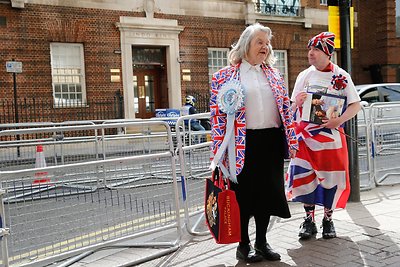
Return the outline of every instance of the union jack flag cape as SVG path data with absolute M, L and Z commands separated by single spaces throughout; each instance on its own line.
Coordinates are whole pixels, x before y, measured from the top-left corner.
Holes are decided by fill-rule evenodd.
M 345 208 L 349 196 L 350 190 L 347 147 L 346 139 L 344 133 L 343 128 L 335 129 L 328 129 L 316 124 L 310 123 L 303 121 L 296 121 L 295 127 L 299 143 L 299 149 L 295 158 L 291 160 L 286 177 L 286 191 L 288 200 L 310 204 L 320 205 L 330 209 L 341 208 Z M 301 108 L 296 112 L 296 117 L 301 115 Z

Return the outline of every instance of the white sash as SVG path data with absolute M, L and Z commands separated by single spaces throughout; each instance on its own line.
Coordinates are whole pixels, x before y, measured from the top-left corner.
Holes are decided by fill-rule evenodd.
M 233 79 L 223 84 L 217 95 L 217 103 L 220 110 L 221 111 L 227 114 L 227 121 L 225 135 L 224 139 L 212 161 L 210 166 L 211 170 L 215 170 L 216 166 L 218 165 L 225 176 L 229 178 L 233 182 L 237 183 L 236 170 L 236 158 L 235 135 L 235 130 L 234 126 L 236 113 L 244 104 L 244 97 L 243 90 L 242 86 L 238 80 Z M 228 154 L 229 166 L 229 170 L 227 170 L 223 164 L 219 164 L 222 159 L 224 154 L 227 149 Z

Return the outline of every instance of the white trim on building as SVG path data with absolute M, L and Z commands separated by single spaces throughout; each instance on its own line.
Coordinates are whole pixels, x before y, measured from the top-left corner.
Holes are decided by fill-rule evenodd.
M 178 25 L 177 20 L 159 19 L 155 18 L 129 17 L 120 17 L 120 22 L 115 24 L 120 29 L 121 37 L 122 76 L 123 82 L 125 118 L 135 118 L 133 80 L 132 51 L 132 46 L 144 46 L 166 47 L 166 62 L 167 68 L 168 90 L 169 108 L 179 108 L 181 105 L 181 86 L 179 56 L 179 34 L 184 28 Z

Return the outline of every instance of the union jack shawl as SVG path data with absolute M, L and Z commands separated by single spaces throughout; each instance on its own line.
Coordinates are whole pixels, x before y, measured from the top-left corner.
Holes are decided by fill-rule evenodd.
M 226 130 L 227 114 L 226 114 L 219 110 L 217 100 L 218 92 L 222 85 L 231 79 L 238 79 L 240 82 L 240 63 L 238 64 L 225 67 L 214 74 L 212 78 L 210 102 L 211 120 L 212 129 L 211 134 L 213 142 L 212 149 L 214 155 L 216 154 L 224 139 Z M 262 69 L 272 89 L 280 115 L 284 129 L 285 129 L 288 146 L 288 149 L 298 149 L 298 144 L 294 128 L 293 114 L 287 88 L 285 87 L 283 78 L 277 69 L 271 67 L 264 64 L 262 64 Z M 235 133 L 236 155 L 236 174 L 239 175 L 243 168 L 245 159 L 245 140 L 246 132 L 245 105 L 236 112 L 235 119 Z M 225 157 L 224 166 L 228 167 Z

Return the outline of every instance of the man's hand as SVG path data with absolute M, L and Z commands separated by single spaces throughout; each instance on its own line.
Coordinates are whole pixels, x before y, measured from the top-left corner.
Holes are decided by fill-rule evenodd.
M 297 107 L 301 107 L 305 101 L 307 97 L 307 93 L 305 92 L 300 92 L 300 93 L 296 95 L 295 102 L 295 103 Z
M 343 122 L 342 121 L 339 116 L 339 118 L 323 119 L 322 120 L 323 124 L 321 124 L 321 126 L 329 129 L 335 129 L 339 127 Z
M 323 126 L 323 127 L 331 129 L 337 128 L 342 124 L 354 117 L 359 111 L 361 108 L 361 106 L 359 102 L 356 102 L 349 105 L 346 110 L 340 117 L 328 119 L 324 119 L 322 120 L 323 124 L 320 125 Z

